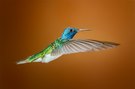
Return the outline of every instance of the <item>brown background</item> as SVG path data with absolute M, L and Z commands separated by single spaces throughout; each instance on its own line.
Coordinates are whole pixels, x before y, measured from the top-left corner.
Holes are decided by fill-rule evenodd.
M 133 27 L 135 18 L 133 17 L 135 14 L 134 8 L 135 2 L 132 0 L 35 0 L 2 0 L 0 3 L 0 19 L 1 23 L 0 28 L 0 55 L 0 89 L 135 89 L 135 33 L 135 28 Z M 38 52 L 44 48 L 50 43 L 60 36 L 64 28 L 70 26 L 81 28 L 89 28 L 94 31 L 79 33 L 74 37 L 77 38 L 102 40 L 116 42 L 122 44 L 118 47 L 110 50 L 100 51 L 101 52 L 82 53 L 67 55 L 63 56 L 56 60 L 47 64 L 38 63 L 34 63 L 22 65 L 15 65 L 16 61 L 31 55 Z

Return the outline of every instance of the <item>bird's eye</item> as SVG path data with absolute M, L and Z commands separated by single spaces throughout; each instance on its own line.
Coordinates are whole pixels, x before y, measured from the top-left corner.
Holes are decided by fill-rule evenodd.
M 73 29 L 70 29 L 70 32 L 73 32 Z

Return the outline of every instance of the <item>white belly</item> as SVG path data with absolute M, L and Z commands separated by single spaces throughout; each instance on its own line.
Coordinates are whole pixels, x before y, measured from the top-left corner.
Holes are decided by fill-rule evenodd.
M 59 57 L 63 55 L 52 56 L 51 54 L 46 54 L 43 58 L 39 58 L 32 62 L 38 62 L 47 63 L 54 60 Z
M 46 54 L 44 58 L 42 60 L 43 63 L 47 63 L 54 60 L 59 57 L 63 55 L 52 56 L 51 54 Z

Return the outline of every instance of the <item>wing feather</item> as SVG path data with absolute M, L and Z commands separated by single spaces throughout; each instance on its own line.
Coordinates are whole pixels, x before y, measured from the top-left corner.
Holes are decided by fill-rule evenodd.
M 57 51 L 57 54 L 66 54 L 75 53 L 82 52 L 93 51 L 97 51 L 111 48 L 116 47 L 118 44 L 119 46 L 119 44 L 111 42 L 102 41 L 92 40 L 70 40 L 66 42 L 65 42 L 62 47 L 53 51 L 52 54 L 53 56 L 55 53 L 55 56 Z

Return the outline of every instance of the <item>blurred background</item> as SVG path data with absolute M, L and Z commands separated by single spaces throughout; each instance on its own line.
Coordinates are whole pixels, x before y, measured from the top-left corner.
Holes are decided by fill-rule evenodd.
M 135 17 L 134 19 L 135 11 L 135 4 L 134 0 L 0 0 L 0 49 L 0 89 L 135 89 L 135 27 L 134 29 L 135 21 Z M 43 49 L 57 38 L 61 36 L 61 34 L 65 28 L 70 26 L 80 28 L 85 28 L 92 29 L 92 31 L 79 33 L 75 36 L 75 39 L 92 39 L 104 41 L 108 41 L 115 42 L 121 44 L 121 45 L 113 49 L 101 51 L 100 52 L 82 53 L 67 55 L 62 56 L 58 59 L 47 64 L 39 63 L 33 63 L 22 65 L 16 65 L 16 61 L 23 59 L 42 50 Z

